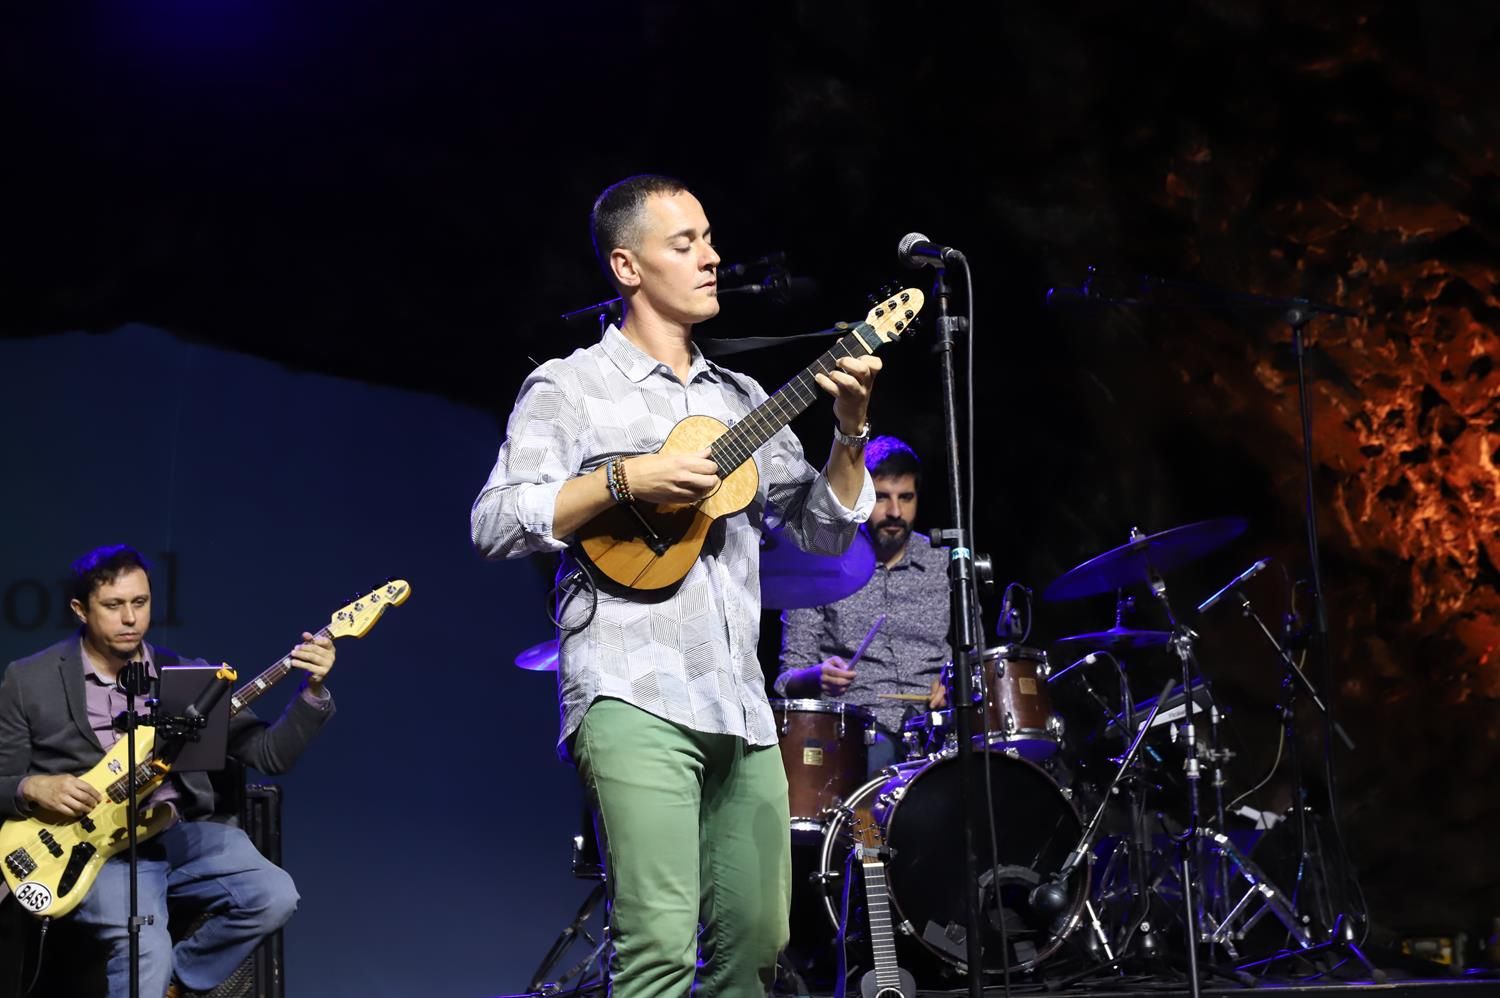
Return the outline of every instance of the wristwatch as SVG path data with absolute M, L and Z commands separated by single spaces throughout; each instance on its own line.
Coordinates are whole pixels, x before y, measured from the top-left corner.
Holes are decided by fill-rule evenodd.
M 858 449 L 864 446 L 870 440 L 870 425 L 867 420 L 861 428 L 859 433 L 855 435 L 848 435 L 842 432 L 836 420 L 834 430 L 834 438 L 836 442 L 850 448 Z

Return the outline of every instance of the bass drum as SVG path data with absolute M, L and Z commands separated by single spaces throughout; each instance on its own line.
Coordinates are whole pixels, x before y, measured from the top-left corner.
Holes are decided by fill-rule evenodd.
M 985 973 L 1002 974 L 1007 963 L 1002 945 L 1002 917 L 1009 948 L 1009 969 L 1014 972 L 1029 971 L 1054 953 L 1079 923 L 1090 881 L 1091 861 L 1077 866 L 1065 885 L 1066 900 L 1060 909 L 1032 903 L 1033 888 L 1053 877 L 1082 836 L 1082 823 L 1067 794 L 1038 764 L 994 750 L 974 753 L 975 779 L 988 779 L 994 822 L 984 820 L 986 802 L 982 790 L 975 802 L 979 814 L 974 841 L 978 861 Z M 851 821 L 875 821 L 889 850 L 886 866 L 893 924 L 903 933 L 939 959 L 961 971 L 966 963 L 963 843 L 958 759 L 952 755 L 894 766 L 856 790 L 832 816 L 824 836 L 817 877 L 824 884 L 841 880 L 853 841 Z M 824 908 L 836 932 L 840 921 L 837 890 L 825 894 Z M 864 923 L 851 913 L 849 935 Z M 997 865 L 990 867 L 992 824 Z M 862 900 L 864 891 L 856 889 L 850 897 Z

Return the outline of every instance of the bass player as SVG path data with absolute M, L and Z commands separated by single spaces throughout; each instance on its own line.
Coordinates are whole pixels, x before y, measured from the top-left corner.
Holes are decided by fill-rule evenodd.
M 153 681 L 161 668 L 184 661 L 170 651 L 145 641 L 151 622 L 151 589 L 146 561 L 132 548 L 121 544 L 91 551 L 73 564 L 71 609 L 81 624 L 78 634 L 8 666 L 0 683 L 0 817 L 15 819 L 36 815 L 59 819 L 86 816 L 102 799 L 97 790 L 77 777 L 98 764 L 119 736 L 113 721 L 126 705 L 116 682 L 128 661 L 144 661 Z M 290 919 L 299 898 L 289 874 L 262 857 L 243 830 L 211 819 L 215 798 L 206 773 L 172 773 L 141 805 L 168 805 L 175 815 L 172 825 L 139 846 L 138 912 L 152 919 L 140 929 L 139 983 L 143 996 L 178 995 L 184 988 L 207 992 L 229 977 L 263 939 Z M 247 709 L 231 720 L 228 756 L 271 775 L 287 771 L 335 710 L 324 683 L 336 656 L 330 639 L 305 633 L 290 655 L 291 664 L 308 672 L 304 687 L 277 722 L 269 726 Z M 129 993 L 128 864 L 123 853 L 107 860 L 85 898 L 67 918 L 86 927 L 106 945 L 109 998 L 124 998 Z M 169 900 L 195 903 L 210 915 L 197 930 L 174 945 L 167 931 Z

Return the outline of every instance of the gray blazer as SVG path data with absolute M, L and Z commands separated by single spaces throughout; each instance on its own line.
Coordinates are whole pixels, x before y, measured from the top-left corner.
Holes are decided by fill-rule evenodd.
M 0 818 L 24 817 L 17 800 L 18 785 L 27 775 L 66 773 L 80 775 L 98 763 L 105 753 L 89 725 L 79 636 L 74 635 L 32 656 L 10 663 L 0 681 Z M 247 708 L 230 718 L 228 756 L 270 775 L 287 771 L 334 711 L 332 702 L 317 708 L 298 695 L 274 724 L 268 725 Z M 214 812 L 214 795 L 207 772 L 179 773 L 184 793 L 176 804 L 185 819 L 203 818 Z M 188 661 L 165 649 L 150 646 L 158 668 Z

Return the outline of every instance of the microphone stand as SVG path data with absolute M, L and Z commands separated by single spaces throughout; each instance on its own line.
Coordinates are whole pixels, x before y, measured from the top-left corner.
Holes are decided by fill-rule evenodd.
M 126 710 L 114 720 L 127 740 L 127 820 L 129 883 L 129 903 L 127 929 L 129 952 L 129 998 L 140 998 L 140 932 L 143 925 L 154 924 L 154 915 L 139 915 L 138 876 L 139 774 L 134 733 L 142 722 L 135 708 L 135 698 L 149 693 L 151 680 L 143 661 L 130 661 L 122 670 L 117 682 L 126 694 Z M 207 715 L 226 691 L 234 673 L 226 669 L 208 685 L 183 716 L 161 714 L 157 711 L 158 701 L 150 700 L 153 716 L 147 723 L 158 728 L 153 756 L 170 764 L 186 741 L 198 741 L 200 730 L 207 725 Z
M 1352 310 L 1322 305 L 1302 299 L 1293 299 L 1283 313 L 1284 321 L 1290 326 L 1297 370 L 1299 415 L 1301 424 L 1304 480 L 1304 514 L 1312 598 L 1314 606 L 1313 623 L 1308 637 L 1308 646 L 1316 662 L 1321 664 L 1325 683 L 1331 682 L 1332 658 L 1322 579 L 1315 497 L 1312 424 L 1305 361 L 1306 348 L 1304 330 L 1309 321 L 1317 314 L 1356 315 Z M 1340 873 L 1328 891 L 1336 912 L 1326 945 L 1347 950 L 1369 969 L 1376 981 L 1384 981 L 1385 975 L 1371 964 L 1357 944 L 1354 929 L 1348 916 L 1343 856 L 1334 858 Z M 1324 719 L 1324 751 L 1330 754 L 1335 731 L 1351 749 L 1353 743 L 1337 724 L 1331 704 L 1319 701 L 1304 672 L 1294 665 L 1293 670 L 1319 705 Z M 1338 824 L 1336 793 L 1331 763 L 1328 774 L 1329 819 L 1334 823 L 1335 840 L 1342 854 L 1342 834 Z M 1290 662 L 1290 655 L 1283 652 L 1283 658 Z
M 1304 517 L 1314 615 L 1306 637 L 1315 661 L 1322 663 L 1325 682 L 1331 674 L 1331 655 L 1317 526 L 1311 409 L 1307 386 L 1305 328 L 1316 315 L 1356 317 L 1360 314 L 1347 308 L 1314 302 L 1305 298 L 1284 298 L 1235 292 L 1190 283 L 1142 277 L 1140 293 L 1133 297 L 1111 297 L 1098 294 L 1093 287 L 1093 267 L 1089 278 L 1080 289 L 1052 289 L 1062 298 L 1077 298 L 1108 305 L 1160 307 L 1184 306 L 1195 309 L 1225 309 L 1231 311 L 1276 310 L 1291 329 L 1296 364 L 1304 482 Z M 1337 886 L 1337 909 L 1329 945 L 1345 947 L 1369 967 L 1369 963 L 1359 951 L 1345 909 L 1346 899 L 1342 873 Z M 1331 707 L 1323 705 L 1325 751 L 1331 753 L 1334 732 L 1339 732 L 1348 745 L 1348 737 L 1337 725 Z M 1342 850 L 1333 773 L 1329 765 L 1329 805 L 1336 836 Z M 1186 300 L 1172 299 L 1171 292 L 1181 292 Z M 1307 679 L 1300 669 L 1295 670 L 1305 684 Z M 1380 979 L 1385 975 L 1371 967 Z
M 946 267 L 937 265 L 933 296 L 937 304 L 937 341 L 932 349 L 939 355 L 943 414 L 946 434 L 948 483 L 952 529 L 932 531 L 932 544 L 950 546 L 949 574 L 951 617 L 950 640 L 954 685 L 954 713 L 957 729 L 957 753 L 963 833 L 963 887 L 967 978 L 969 998 L 983 998 L 983 943 L 981 938 L 978 864 L 974 846 L 975 805 L 973 729 L 975 713 L 978 709 L 972 674 L 977 654 L 978 629 L 974 621 L 977 598 L 974 586 L 975 557 L 971 545 L 960 464 L 959 434 L 953 354 L 955 333 L 967 330 L 965 319 L 948 315 L 951 292 Z
M 123 721 L 123 736 L 127 741 L 127 815 L 129 890 L 127 930 L 129 953 L 129 998 L 140 998 L 140 933 L 142 925 L 154 923 L 154 915 L 140 916 L 138 892 L 138 827 L 139 815 L 138 780 L 135 733 L 140 723 L 135 706 L 136 697 L 148 693 L 150 680 L 143 661 L 130 661 L 124 666 L 118 681 L 126 696 L 126 710 L 115 722 Z
M 1285 645 L 1278 641 L 1242 591 L 1233 592 L 1239 601 L 1243 614 L 1253 621 L 1272 647 L 1287 670 L 1283 685 L 1287 696 L 1284 718 L 1292 759 L 1293 801 L 1298 823 L 1298 865 L 1294 896 L 1300 898 L 1304 872 L 1309 868 L 1313 857 L 1308 834 L 1302 757 L 1297 733 L 1296 716 L 1297 686 L 1299 682 L 1306 695 L 1322 714 L 1326 724 L 1352 752 L 1355 748 L 1354 742 L 1338 722 L 1331 718 L 1328 706 L 1320 697 L 1316 688 Z M 1337 949 L 1345 950 L 1365 967 L 1377 985 L 1387 981 L 1386 973 L 1373 965 L 1358 943 L 1342 905 L 1343 873 L 1339 871 L 1337 887 L 1330 881 L 1327 858 L 1319 848 L 1318 860 L 1331 919 L 1327 928 L 1328 936 L 1323 942 L 1301 949 L 1284 949 L 1269 957 L 1238 967 L 1241 971 L 1264 967 L 1293 956 L 1307 957 L 1318 952 Z
M 1170 695 L 1175 678 L 1169 678 L 1153 706 L 1135 734 L 1113 778 L 1103 793 L 1099 805 L 1077 844 L 1048 882 L 1040 885 L 1032 891 L 1033 905 L 1060 912 L 1066 905 L 1066 881 L 1087 855 L 1117 787 L 1131 767 L 1146 736 Z

